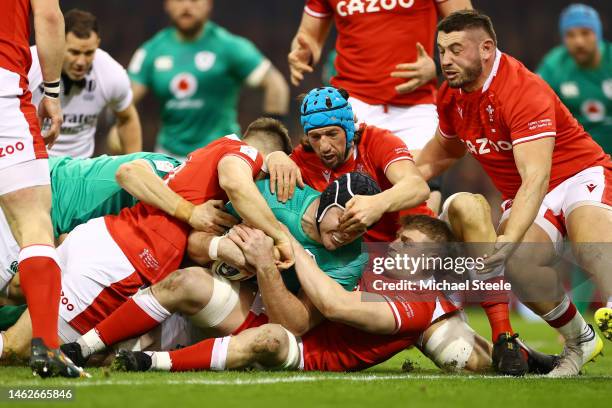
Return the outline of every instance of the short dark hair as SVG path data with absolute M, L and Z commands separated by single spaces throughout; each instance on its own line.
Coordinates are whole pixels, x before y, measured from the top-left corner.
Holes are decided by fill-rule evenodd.
M 283 123 L 276 119 L 268 117 L 260 117 L 249 124 L 249 125 L 244 133 L 244 139 L 255 133 L 266 134 L 277 140 L 273 141 L 277 143 L 281 146 L 282 151 L 289 155 L 292 152 L 293 146 L 287 129 Z
M 491 37 L 495 44 L 497 44 L 497 39 L 491 19 L 486 15 L 476 10 L 461 10 L 452 13 L 438 23 L 438 31 L 449 33 L 456 31 L 464 31 L 470 29 L 482 29 Z
M 445 222 L 433 217 L 421 214 L 416 215 L 407 215 L 400 218 L 400 228 L 406 230 L 416 230 L 424 234 L 435 242 L 437 243 L 456 242 L 456 238 L 448 226 Z
M 85 39 L 90 37 L 92 32 L 99 34 L 97 19 L 92 13 L 78 9 L 72 9 L 64 14 L 65 26 L 65 34 L 72 33 L 78 38 Z

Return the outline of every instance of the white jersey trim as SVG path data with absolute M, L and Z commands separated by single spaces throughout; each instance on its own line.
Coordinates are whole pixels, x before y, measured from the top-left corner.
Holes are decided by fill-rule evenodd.
M 447 139 L 454 139 L 458 137 L 455 135 L 448 135 L 442 131 L 440 127 L 438 127 L 438 129 L 441 135 L 442 136 Z
M 245 80 L 245 84 L 250 87 L 258 87 L 263 81 L 266 75 L 272 66 L 271 62 L 267 59 L 264 59 L 247 77 Z
M 494 62 L 491 73 L 485 82 L 482 89 L 482 93 L 483 93 L 488 90 L 492 82 L 498 71 L 502 54 L 502 52 L 498 49 L 496 49 L 495 59 Z
M 552 137 L 556 136 L 556 132 L 552 131 L 548 131 L 550 132 L 545 132 L 533 135 L 520 138 L 513 141 L 512 144 L 515 145 L 534 140 L 547 137 Z
M 414 161 L 412 158 L 408 157 L 398 157 L 388 162 L 384 168 L 384 173 L 386 174 L 388 167 L 392 164 L 398 161 L 407 160 L 414 162 Z
M 330 14 L 332 13 L 323 13 L 317 12 L 313 10 L 307 6 L 305 6 L 304 11 L 307 14 L 311 15 L 312 17 L 319 18 L 326 18 L 332 15 Z

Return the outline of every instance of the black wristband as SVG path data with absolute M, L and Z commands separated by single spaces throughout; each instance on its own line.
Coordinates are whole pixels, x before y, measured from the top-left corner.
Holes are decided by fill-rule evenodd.
M 43 85 L 43 89 L 44 95 L 50 98 L 54 98 L 55 99 L 59 97 L 60 93 L 60 80 L 49 82 L 44 82 Z

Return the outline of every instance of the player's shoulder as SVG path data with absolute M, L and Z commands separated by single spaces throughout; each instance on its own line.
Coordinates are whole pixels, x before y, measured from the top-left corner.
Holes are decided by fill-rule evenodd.
M 140 47 L 148 52 L 153 52 L 157 50 L 163 50 L 163 48 L 167 46 L 169 42 L 173 42 L 174 36 L 174 27 L 168 27 L 159 31 L 149 39 L 143 43 Z
M 437 92 L 436 99 L 436 103 L 439 107 L 447 105 L 452 103 L 454 99 L 455 95 L 457 91 L 449 86 L 448 82 L 445 80 L 441 85 Z
M 565 64 L 569 57 L 571 58 L 567 49 L 564 45 L 559 45 L 550 50 L 542 59 L 542 65 L 550 67 L 557 67 L 561 64 Z
M 213 37 L 218 40 L 230 42 L 242 39 L 246 39 L 245 38 L 228 30 L 227 28 L 223 27 L 216 23 L 212 21 L 208 21 L 206 24 L 206 35 Z
M 94 69 L 98 70 L 105 75 L 103 77 L 109 76 L 109 78 L 113 78 L 109 74 L 113 75 L 113 76 L 118 74 L 121 75 L 125 73 L 125 68 L 106 51 L 102 49 L 98 48 L 95 53 L 94 58 L 93 65 Z
M 374 148 L 374 146 L 380 144 L 387 145 L 391 142 L 398 140 L 401 141 L 399 137 L 389 130 L 372 125 L 362 124 L 358 129 L 361 133 L 359 144 L 362 147 L 366 149 L 370 148 Z M 389 145 L 390 148 L 394 146 Z

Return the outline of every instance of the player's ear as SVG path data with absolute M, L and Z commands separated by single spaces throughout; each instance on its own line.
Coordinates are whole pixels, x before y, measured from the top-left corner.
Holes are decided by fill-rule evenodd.
M 495 43 L 492 39 L 488 38 L 481 42 L 480 47 L 480 51 L 481 57 L 483 60 L 487 60 L 491 59 L 495 57 L 496 47 Z

